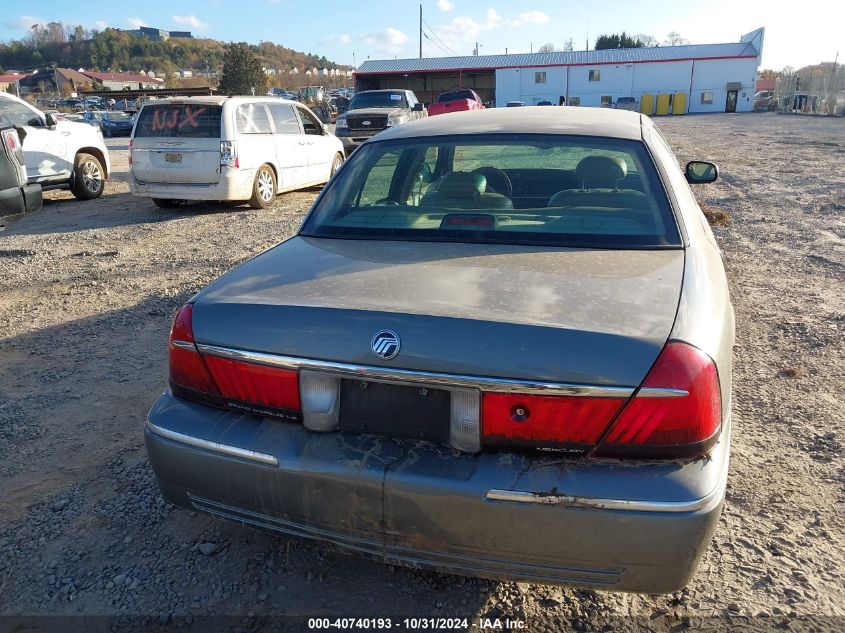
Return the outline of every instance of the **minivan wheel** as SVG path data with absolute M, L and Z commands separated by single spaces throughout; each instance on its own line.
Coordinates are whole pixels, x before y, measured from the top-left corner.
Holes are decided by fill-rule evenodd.
M 258 169 L 254 182 L 253 193 L 249 203 L 252 208 L 268 208 L 272 203 L 276 194 L 276 180 L 275 175 L 271 167 L 265 164 Z
M 102 194 L 105 184 L 105 176 L 103 168 L 100 162 L 95 156 L 85 153 L 80 153 L 75 156 L 73 180 L 71 191 L 76 198 L 83 200 L 87 200 L 97 198 Z

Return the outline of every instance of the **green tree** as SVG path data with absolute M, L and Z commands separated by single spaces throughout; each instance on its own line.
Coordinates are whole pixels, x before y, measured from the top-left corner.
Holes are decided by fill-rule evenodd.
M 636 38 L 628 35 L 623 31 L 620 35 L 614 34 L 598 36 L 595 43 L 594 49 L 598 50 L 620 48 L 640 48 L 644 46 L 644 43 Z
M 266 92 L 266 76 L 263 71 L 261 62 L 246 43 L 231 43 L 227 48 L 224 58 L 222 76 L 220 84 L 220 91 L 226 94 L 241 95 L 250 95 L 254 89 L 255 94 L 262 94 Z

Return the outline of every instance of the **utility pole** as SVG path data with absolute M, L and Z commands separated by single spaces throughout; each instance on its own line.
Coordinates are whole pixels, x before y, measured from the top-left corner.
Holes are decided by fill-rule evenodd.
M 419 58 L 422 59 L 423 55 L 422 49 L 423 41 L 423 7 L 421 3 L 419 6 Z

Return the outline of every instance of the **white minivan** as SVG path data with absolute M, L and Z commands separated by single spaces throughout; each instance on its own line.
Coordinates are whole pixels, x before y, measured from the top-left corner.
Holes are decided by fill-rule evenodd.
M 130 142 L 130 187 L 133 194 L 151 198 L 158 207 L 176 206 L 189 200 L 246 201 L 254 208 L 265 208 L 271 205 L 276 193 L 324 184 L 341 165 L 345 155 L 341 141 L 329 133 L 313 112 L 300 103 L 272 97 L 219 97 L 210 96 L 164 99 L 146 102 L 138 115 Z

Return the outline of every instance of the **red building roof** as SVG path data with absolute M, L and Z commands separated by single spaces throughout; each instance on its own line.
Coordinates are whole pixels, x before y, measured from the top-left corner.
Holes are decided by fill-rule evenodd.
M 107 81 L 127 82 L 136 83 L 163 83 L 163 80 L 140 74 L 113 72 L 84 72 L 85 75 L 102 82 Z

